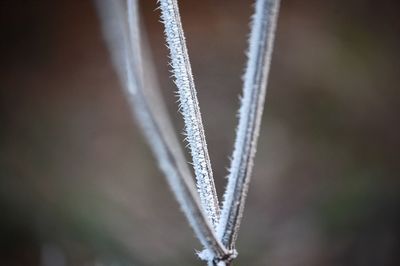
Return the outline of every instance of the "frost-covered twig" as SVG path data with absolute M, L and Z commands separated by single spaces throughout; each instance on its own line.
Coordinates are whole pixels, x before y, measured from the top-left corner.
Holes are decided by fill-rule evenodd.
M 178 8 L 177 0 L 160 0 L 161 17 L 165 27 L 165 32 L 167 43 L 169 48 L 175 82 L 178 90 L 181 108 L 184 119 L 187 138 L 191 152 L 195 174 L 197 181 L 197 187 L 199 192 L 202 205 L 211 222 L 215 227 L 219 219 L 219 206 L 213 178 L 212 170 L 206 143 L 203 126 L 190 64 Z
M 216 258 L 223 258 L 228 256 L 228 252 L 217 239 L 213 229 L 201 207 L 200 203 L 191 174 L 176 136 L 173 131 L 171 122 L 166 112 L 160 109 L 160 102 L 155 98 L 148 97 L 144 88 L 145 84 L 141 69 L 141 58 L 139 31 L 139 17 L 137 11 L 137 0 L 130 0 L 127 6 L 124 0 L 98 0 L 97 2 L 103 25 L 104 32 L 110 48 L 115 66 L 125 89 L 126 95 L 137 119 L 157 160 L 183 211 L 204 247 Z
M 237 130 L 228 183 L 224 196 L 223 208 L 222 208 L 220 221 L 217 228 L 217 234 L 226 248 L 233 249 L 235 244 L 243 212 L 245 200 L 248 189 L 259 132 L 266 92 L 267 78 L 269 71 L 272 50 L 279 6 L 279 0 L 256 0 L 255 9 L 255 13 L 252 19 L 247 66 L 244 77 L 243 96 L 239 113 L 239 122 Z

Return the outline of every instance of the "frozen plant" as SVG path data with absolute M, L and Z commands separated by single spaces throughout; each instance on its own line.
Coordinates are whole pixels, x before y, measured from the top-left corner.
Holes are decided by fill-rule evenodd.
M 191 153 L 196 183 L 186 162 L 185 157 L 157 89 L 157 84 L 144 78 L 144 71 L 153 76 L 152 66 L 146 65 L 148 60 L 141 60 L 149 52 L 142 48 L 143 36 L 140 32 L 140 19 L 137 0 L 98 0 L 98 9 L 102 20 L 104 33 L 113 58 L 113 62 L 125 91 L 126 96 L 153 153 L 186 217 L 205 249 L 197 255 L 211 265 L 229 265 L 237 255 L 235 244 L 244 208 L 245 200 L 250 180 L 262 116 L 274 37 L 280 0 L 255 0 L 255 11 L 252 18 L 248 54 L 248 59 L 244 77 L 243 93 L 239 113 L 239 120 L 227 185 L 221 210 L 218 201 L 203 126 L 182 25 L 177 0 L 158 0 L 164 26 L 166 41 L 169 49 L 174 81 L 178 90 L 181 111 L 185 125 L 185 132 Z

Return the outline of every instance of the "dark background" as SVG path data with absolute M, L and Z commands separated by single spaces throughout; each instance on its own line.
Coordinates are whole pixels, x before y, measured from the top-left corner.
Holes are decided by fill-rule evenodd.
M 1 0 L 0 5 L 1 52 L 0 121 L 0 266 L 129 265 L 204 265 L 194 256 L 194 249 L 201 249 L 171 193 L 131 115 L 104 43 L 98 18 L 92 0 L 36 1 Z M 399 114 L 400 5 L 398 1 L 377 1 L 367 0 L 305 1 L 283 0 L 280 14 L 265 111 L 253 176 L 238 242 L 239 257 L 234 265 L 308 266 L 400 265 Z M 181 0 L 181 12 L 218 191 L 222 195 L 232 148 L 245 55 L 249 18 L 252 12 L 251 1 L 197 1 Z M 148 35 L 162 90 L 179 134 L 183 127 L 174 95 L 175 87 L 169 78 L 168 59 L 156 1 L 141 1 L 145 28 Z

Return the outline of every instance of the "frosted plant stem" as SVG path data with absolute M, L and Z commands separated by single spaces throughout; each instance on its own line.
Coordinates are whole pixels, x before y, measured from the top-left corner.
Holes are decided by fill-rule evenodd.
M 279 0 L 256 0 L 255 9 L 255 13 L 252 18 L 251 31 L 249 42 L 249 48 L 247 65 L 244 77 L 243 95 L 239 112 L 239 120 L 228 180 L 228 184 L 224 196 L 223 206 L 219 223 L 217 227 L 217 234 L 224 246 L 231 250 L 235 249 L 234 248 L 241 220 L 253 165 L 253 160 L 256 150 L 257 143 L 265 98 L 268 73 L 269 73 L 271 57 L 279 7 Z
M 175 82 L 178 89 L 180 104 L 185 124 L 185 129 L 192 157 L 196 179 L 202 205 L 213 226 L 216 226 L 219 219 L 219 207 L 207 146 L 198 102 L 186 45 L 178 7 L 177 0 L 160 0 L 161 17 L 165 27 L 165 32 L 167 43 L 169 48 Z
M 141 58 L 139 31 L 139 18 L 137 10 L 137 0 L 129 0 L 128 5 L 122 0 L 98 0 L 97 4 L 103 24 L 103 28 L 112 56 L 115 67 L 125 89 L 126 96 L 150 146 L 152 151 L 158 162 L 185 215 L 200 241 L 212 256 L 216 258 L 225 258 L 230 254 L 217 238 L 213 228 L 202 209 L 191 174 L 176 136 L 173 131 L 171 122 L 166 112 L 155 108 L 157 99 L 148 97 L 144 88 L 145 84 L 141 71 Z

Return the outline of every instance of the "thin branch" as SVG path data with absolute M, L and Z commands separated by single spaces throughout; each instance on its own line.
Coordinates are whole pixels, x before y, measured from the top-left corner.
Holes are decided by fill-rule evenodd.
M 97 0 L 98 8 L 103 24 L 104 33 L 108 43 L 117 72 L 121 80 L 131 107 L 145 135 L 153 153 L 166 177 L 168 182 L 189 222 L 204 247 L 216 257 L 221 258 L 228 256 L 228 252 L 217 239 L 213 229 L 203 211 L 188 167 L 176 136 L 173 132 L 171 123 L 167 113 L 154 108 L 158 99 L 150 98 L 146 95 L 140 67 L 141 58 L 139 30 L 139 18 L 137 10 L 137 0 L 127 0 L 131 3 L 126 6 L 123 0 Z M 125 11 L 128 7 L 128 18 Z
M 181 108 L 185 124 L 185 129 L 192 157 L 196 179 L 202 205 L 212 224 L 216 226 L 219 219 L 219 207 L 218 200 L 215 188 L 211 166 L 198 102 L 190 64 L 180 17 L 177 0 L 160 0 L 161 17 L 165 27 L 165 34 L 170 53 L 175 81 L 178 90 Z
M 226 248 L 233 250 L 234 248 L 243 212 L 253 165 L 253 159 L 255 154 L 262 116 L 265 98 L 268 73 L 270 68 L 270 64 L 280 0 L 256 0 L 255 9 L 255 13 L 252 19 L 251 34 L 250 33 L 248 60 L 244 77 L 243 96 L 239 113 L 239 120 L 227 187 L 224 196 L 223 208 L 222 208 L 220 221 L 217 227 L 217 235 Z

